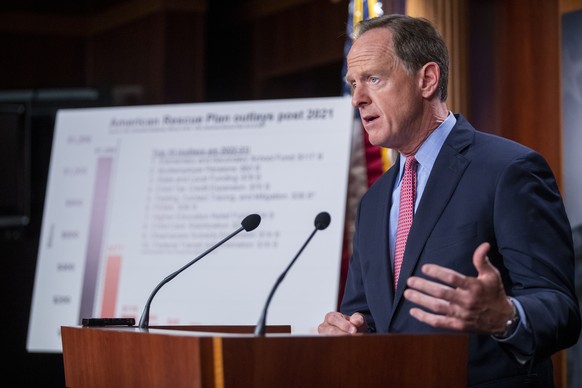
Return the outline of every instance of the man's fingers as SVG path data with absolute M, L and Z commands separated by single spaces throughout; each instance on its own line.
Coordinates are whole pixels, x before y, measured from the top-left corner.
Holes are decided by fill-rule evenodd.
M 405 298 L 413 303 L 424 307 L 436 313 L 444 315 L 453 315 L 453 306 L 447 300 L 432 296 L 428 294 L 411 289 L 407 289 L 404 293 Z
M 473 257 L 473 264 L 477 270 L 480 275 L 487 273 L 496 271 L 495 267 L 491 264 L 487 256 L 487 254 L 490 248 L 490 243 L 483 243 L 478 246 L 474 252 Z
M 342 314 L 339 312 L 331 312 L 326 315 L 325 321 L 329 324 L 336 327 L 345 332 L 348 332 L 349 328 L 352 326 L 348 319 Z
M 359 313 L 354 313 L 353 315 L 349 317 L 349 320 L 354 326 L 359 327 L 363 326 L 366 323 L 363 315 Z
M 408 279 L 407 282 L 408 287 L 436 297 L 448 300 L 454 299 L 453 298 L 454 289 L 449 286 L 444 285 L 440 283 L 435 282 L 425 279 L 419 277 L 413 276 Z
M 424 264 L 421 269 L 424 274 L 451 286 L 453 288 L 464 287 L 466 280 L 466 276 L 448 268 L 439 265 L 433 264 Z
M 339 312 L 328 312 L 326 315 L 323 323 L 318 326 L 318 332 L 321 334 L 353 334 L 357 333 L 359 327 L 365 322 L 362 315 L 357 313 L 350 317 L 344 315 Z
M 499 272 L 489 260 L 487 254 L 490 248 L 490 243 L 483 243 L 477 247 L 473 255 L 473 263 L 478 272 L 478 277 L 466 276 L 452 270 L 433 264 L 427 264 L 422 267 L 422 272 L 435 281 L 416 276 L 410 277 L 407 282 L 409 288 L 404 291 L 405 298 L 418 306 L 410 310 L 410 314 L 417 319 L 432 326 L 460 330 L 467 330 L 475 332 L 492 332 L 500 321 L 511 312 L 503 286 Z
M 318 332 L 319 334 L 332 335 L 346 335 L 350 333 L 348 333 L 335 326 L 329 325 L 328 323 L 324 322 L 318 326 Z
M 421 271 L 426 275 L 442 282 L 454 288 L 467 289 L 469 286 L 468 281 L 468 277 L 448 268 L 433 264 L 424 264 Z M 474 252 L 473 257 L 473 263 L 480 276 L 492 274 L 498 274 L 497 270 L 491 263 L 487 257 L 487 253 L 490 248 L 490 244 L 486 242 L 479 245 Z M 417 284 L 409 284 L 409 287 L 418 288 Z M 434 295 L 439 295 L 428 290 L 424 290 Z M 446 295 L 442 295 L 448 299 L 449 299 Z
M 411 308 L 410 313 L 413 317 L 422 322 L 429 324 L 430 326 L 455 330 L 465 330 L 465 324 L 463 320 L 457 318 L 434 314 L 424 311 L 418 308 Z

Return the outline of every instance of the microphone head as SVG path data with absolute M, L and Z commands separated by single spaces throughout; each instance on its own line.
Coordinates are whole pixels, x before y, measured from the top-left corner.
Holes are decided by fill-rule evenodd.
M 331 220 L 330 214 L 326 212 L 320 212 L 316 217 L 314 222 L 316 230 L 322 230 L 326 229 L 329 225 Z
M 261 217 L 257 214 L 250 214 L 243 219 L 241 223 L 242 227 L 248 232 L 253 230 L 257 228 L 259 225 L 261 221 Z

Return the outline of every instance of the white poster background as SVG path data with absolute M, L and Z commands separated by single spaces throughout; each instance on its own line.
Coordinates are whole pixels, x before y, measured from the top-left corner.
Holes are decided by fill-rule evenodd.
M 29 352 L 61 352 L 60 326 L 80 324 L 81 318 L 98 317 L 106 310 L 114 317 L 140 317 L 148 297 L 158 283 L 237 229 L 246 215 L 259 214 L 263 221 L 255 231 L 243 231 L 185 271 L 159 290 L 151 306 L 150 325 L 175 325 L 216 324 L 255 325 L 272 285 L 314 230 L 314 217 L 324 210 L 332 216 L 329 228 L 317 232 L 279 287 L 271 303 L 267 319 L 267 325 L 291 325 L 293 334 L 314 333 L 326 312 L 336 309 L 343 237 L 353 110 L 349 97 L 61 110 L 56 121 L 27 344 Z M 107 271 L 113 258 L 118 262 L 114 277 Z M 104 308 L 106 295 L 114 302 L 114 310 Z M 94 272 L 95 286 L 88 286 L 86 278 Z

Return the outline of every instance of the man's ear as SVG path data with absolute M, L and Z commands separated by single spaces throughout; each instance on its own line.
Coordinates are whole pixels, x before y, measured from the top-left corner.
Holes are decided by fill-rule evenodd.
M 419 73 L 420 77 L 420 81 L 421 93 L 424 98 L 431 98 L 437 96 L 438 92 L 438 86 L 440 78 L 440 69 L 438 65 L 434 62 L 428 62 L 420 69 Z

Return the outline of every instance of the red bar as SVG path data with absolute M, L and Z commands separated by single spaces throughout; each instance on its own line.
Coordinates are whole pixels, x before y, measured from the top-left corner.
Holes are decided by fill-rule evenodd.
M 109 256 L 107 260 L 104 289 L 102 302 L 101 317 L 115 317 L 115 309 L 117 301 L 120 275 L 121 260 L 121 256 L 116 255 L 114 256 Z

